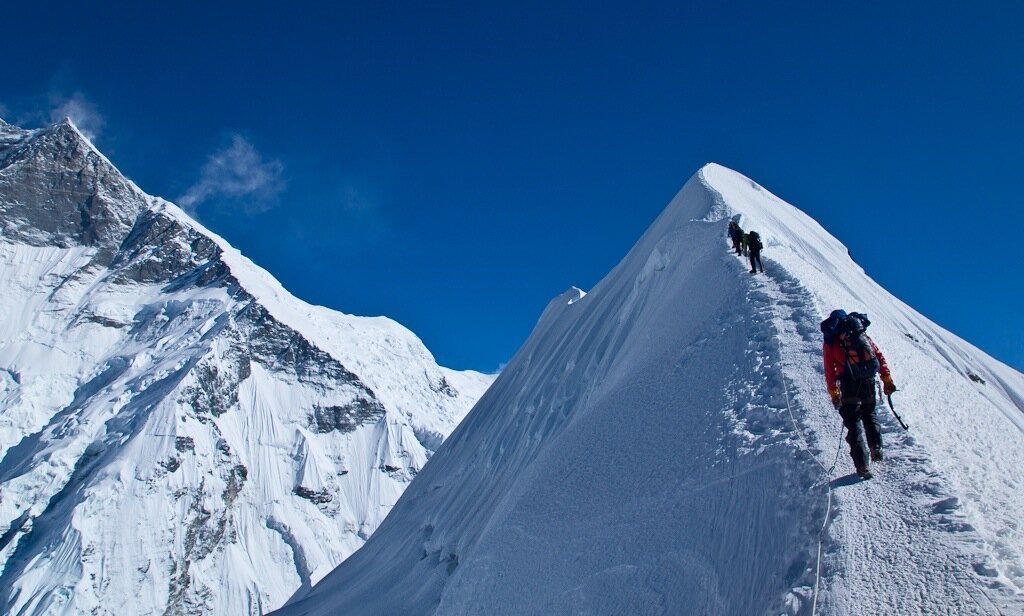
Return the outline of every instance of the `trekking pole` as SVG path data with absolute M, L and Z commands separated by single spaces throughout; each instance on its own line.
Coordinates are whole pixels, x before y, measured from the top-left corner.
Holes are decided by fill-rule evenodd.
M 886 397 L 887 397 L 888 405 L 893 414 L 896 418 L 903 429 L 909 430 L 908 426 L 897 413 L 895 410 L 892 399 L 891 394 L 887 394 Z

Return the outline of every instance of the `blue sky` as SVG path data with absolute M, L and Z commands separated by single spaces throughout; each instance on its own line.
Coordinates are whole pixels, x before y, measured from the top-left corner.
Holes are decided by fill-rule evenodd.
M 739 170 L 808 213 L 844 242 L 870 275 L 924 314 L 1019 369 L 1024 368 L 1021 178 L 1024 155 L 1023 4 L 939 2 L 783 3 L 565 3 L 564 2 L 263 4 L 222 2 L 213 7 L 144 3 L 19 3 L 5 8 L 4 76 L 0 83 L 0 115 L 33 127 L 70 112 L 116 164 L 147 191 L 177 200 L 305 300 L 351 313 L 389 315 L 419 334 L 443 365 L 492 371 L 515 353 L 549 299 L 571 285 L 589 288 L 619 261 L 689 176 L 708 160 Z

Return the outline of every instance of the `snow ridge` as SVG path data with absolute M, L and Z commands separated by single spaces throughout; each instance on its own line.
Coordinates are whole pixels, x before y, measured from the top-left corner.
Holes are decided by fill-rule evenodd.
M 800 614 L 1013 613 L 1022 610 L 1024 535 L 1018 521 L 1024 512 L 1017 469 L 1024 458 L 1020 406 L 1024 377 L 927 320 L 873 282 L 849 257 L 846 248 L 809 217 L 738 173 L 710 163 L 691 179 L 628 254 L 592 291 L 570 303 L 565 296 L 554 299 L 515 358 L 408 488 L 375 537 L 281 614 L 390 613 Z M 873 481 L 857 482 L 844 446 L 840 421 L 824 392 L 818 322 L 837 306 L 870 314 L 872 336 L 885 352 L 901 390 L 894 398 L 912 431 L 904 432 L 880 406 L 887 455 Z M 733 217 L 762 236 L 767 274 L 755 276 L 726 248 L 726 221 Z

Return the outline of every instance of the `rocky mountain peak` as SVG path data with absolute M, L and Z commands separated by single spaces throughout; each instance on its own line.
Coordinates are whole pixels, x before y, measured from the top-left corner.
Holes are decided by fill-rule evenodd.
M 131 229 L 135 220 L 146 204 L 145 195 L 128 180 L 80 133 L 68 118 L 47 128 L 35 131 L 24 131 L 5 124 L 0 130 L 4 135 L 0 142 L 0 228 L 4 236 L 34 246 L 93 246 L 110 256 Z

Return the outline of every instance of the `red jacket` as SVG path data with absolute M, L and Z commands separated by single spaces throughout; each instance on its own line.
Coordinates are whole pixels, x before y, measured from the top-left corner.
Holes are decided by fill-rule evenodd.
M 826 384 L 830 392 L 838 387 L 837 380 L 846 370 L 846 355 L 838 339 L 834 339 L 831 345 L 824 343 L 823 348 L 824 365 Z M 890 371 L 884 356 L 872 340 L 867 337 L 872 349 L 879 362 L 879 368 L 883 379 L 891 378 Z

